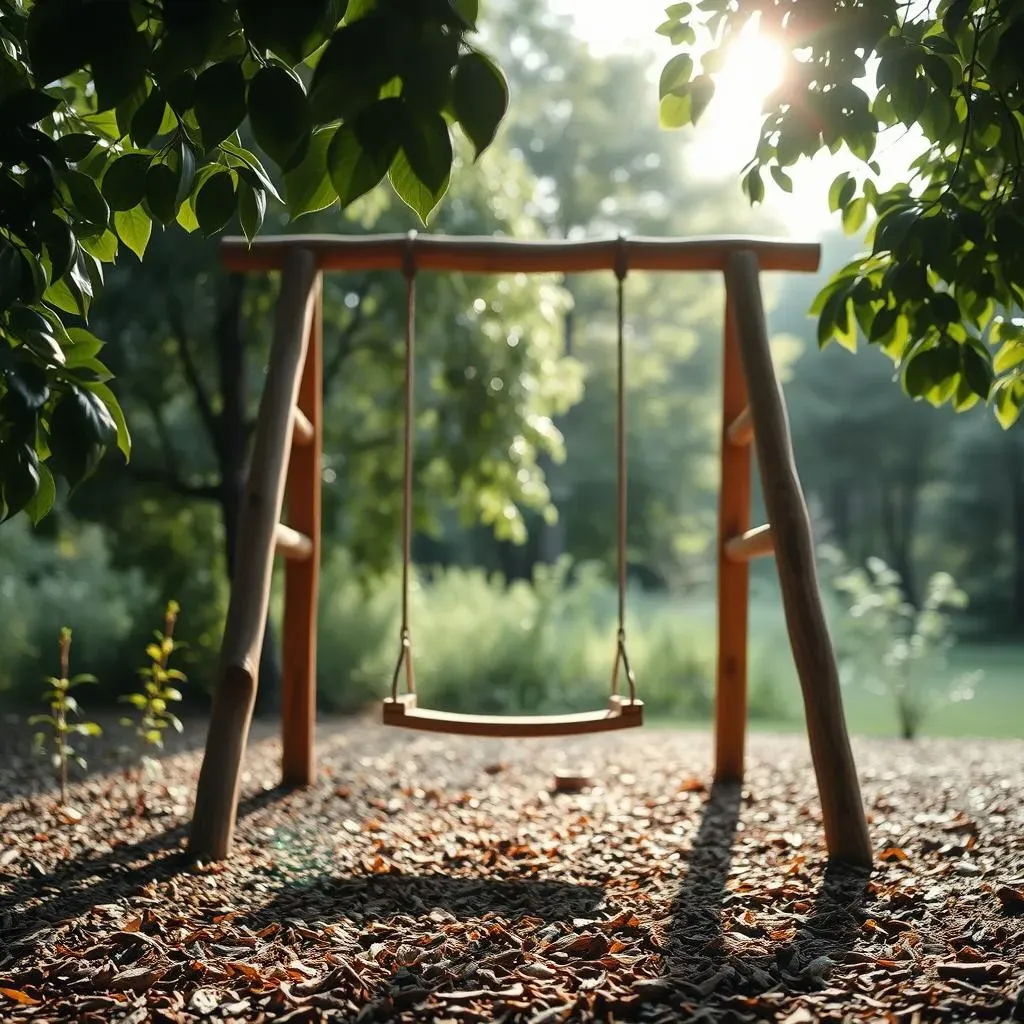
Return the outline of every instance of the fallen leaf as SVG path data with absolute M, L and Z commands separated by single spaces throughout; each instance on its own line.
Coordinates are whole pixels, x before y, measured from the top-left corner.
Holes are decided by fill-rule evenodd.
M 22 1005 L 40 1005 L 40 1000 L 34 998 L 27 993 L 19 989 L 0 987 L 0 993 L 10 999 Z

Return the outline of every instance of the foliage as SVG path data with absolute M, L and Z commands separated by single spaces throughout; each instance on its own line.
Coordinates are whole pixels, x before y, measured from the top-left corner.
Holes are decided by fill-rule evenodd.
M 533 581 L 520 580 L 508 586 L 500 577 L 468 566 L 417 575 L 413 582 L 411 610 L 417 689 L 425 703 L 455 711 L 478 713 L 553 713 L 591 710 L 607 701 L 615 642 L 615 597 L 598 567 L 561 560 L 554 566 L 538 566 Z M 398 650 L 399 580 L 397 572 L 365 586 L 354 581 L 348 554 L 337 550 L 325 564 L 318 633 L 319 691 L 322 704 L 335 711 L 354 711 L 382 698 L 388 690 Z M 715 629 L 688 619 L 663 600 L 654 607 L 642 602 L 628 622 L 629 647 L 642 699 L 651 715 L 704 720 L 711 714 Z M 778 720 L 785 716 L 767 659 L 751 658 L 751 715 Z
M 249 2 L 178 3 L 134 0 L 3 0 L 0 4 L 0 132 L 4 140 L 0 187 L 0 513 L 7 517 L 25 508 L 37 522 L 54 502 L 56 473 L 73 488 L 94 471 L 105 450 L 115 442 L 127 459 L 130 443 L 127 425 L 108 383 L 112 375 L 98 357 L 102 343 L 82 325 L 111 265 L 125 249 L 142 259 L 155 226 L 216 233 L 235 217 L 250 240 L 262 226 L 269 198 L 282 199 L 292 216 L 355 201 L 387 177 L 395 191 L 425 222 L 448 188 L 452 163 L 452 126 L 457 123 L 478 157 L 490 144 L 507 105 L 507 85 L 495 64 L 465 41 L 475 24 L 475 2 L 439 0 L 422 4 L 296 0 L 286 5 Z M 246 118 L 257 147 L 244 147 L 238 130 Z M 276 185 L 253 148 L 257 148 L 281 172 Z
M 71 676 L 69 662 L 72 630 L 65 626 L 61 631 L 59 643 L 60 677 L 51 676 L 46 678 L 47 689 L 42 698 L 49 707 L 49 714 L 32 715 L 28 720 L 28 724 L 33 726 L 40 725 L 48 727 L 53 750 L 51 759 L 59 779 L 61 805 L 67 804 L 68 764 L 70 758 L 84 770 L 86 762 L 70 743 L 72 735 L 99 736 L 103 731 L 97 723 L 89 721 L 70 722 L 67 716 L 80 714 L 81 708 L 71 690 L 83 684 L 97 682 L 96 677 L 88 673 Z M 39 731 L 35 737 L 36 748 L 41 752 L 45 752 L 47 737 L 45 731 Z
M 170 656 L 182 645 L 174 640 L 174 630 L 180 608 L 174 600 L 168 602 L 164 615 L 163 629 L 154 632 L 155 641 L 147 644 L 146 653 L 149 663 L 138 671 L 143 683 L 142 690 L 121 696 L 121 701 L 132 705 L 138 714 L 136 718 L 126 717 L 121 719 L 121 724 L 132 729 L 142 746 L 163 749 L 163 737 L 169 727 L 181 734 L 183 727 L 181 720 L 169 710 L 169 704 L 182 701 L 182 695 L 176 684 L 185 683 L 186 677 L 182 671 L 169 667 Z
M 872 247 L 835 273 L 814 302 L 820 344 L 835 340 L 854 349 L 858 330 L 895 360 L 903 387 L 910 396 L 964 410 L 981 401 L 991 401 L 1000 423 L 1009 428 L 1024 405 L 1024 322 L 1016 314 L 1024 302 L 1024 11 L 1024 7 L 981 0 L 942 0 L 936 5 L 877 0 L 855 4 L 777 0 L 752 7 L 719 0 L 672 4 L 659 32 L 688 51 L 672 57 L 661 73 L 661 122 L 670 128 L 696 123 L 714 94 L 714 79 L 732 42 L 757 10 L 760 31 L 779 41 L 787 55 L 783 81 L 766 101 L 760 139 L 742 181 L 752 203 L 763 200 L 765 170 L 783 191 L 793 188 L 786 168 L 825 149 L 835 154 L 844 147 L 864 165 L 862 174 L 841 173 L 831 186 L 829 201 L 851 233 L 859 230 L 872 212 L 866 243 Z M 920 146 L 908 180 L 880 186 L 876 147 L 881 135 L 910 129 Z M 714 40 L 697 64 L 689 51 L 701 31 Z
M 929 579 L 919 608 L 907 602 L 899 575 L 880 558 L 869 558 L 863 568 L 846 569 L 835 576 L 834 586 L 849 602 L 848 617 L 840 634 L 851 652 L 844 662 L 848 677 L 856 678 L 866 689 L 893 701 L 902 738 L 915 739 L 928 713 L 943 702 L 957 703 L 971 699 L 982 672 L 965 672 L 948 682 L 941 682 L 946 655 L 956 642 L 952 629 L 952 612 L 966 607 L 967 597 L 949 573 L 935 573 Z M 842 556 L 834 551 L 824 553 L 835 568 L 842 568 Z
M 33 532 L 24 516 L 0 530 L 0 700 L 34 700 L 29 681 L 46 672 L 53 632 L 59 623 L 69 623 L 75 631 L 76 659 L 99 675 L 98 695 L 113 697 L 122 679 L 135 670 L 127 648 L 146 615 L 155 607 L 155 593 L 139 568 L 119 567 L 103 530 L 97 525 L 76 523 L 64 514 L 47 519 L 46 527 L 60 527 L 54 537 L 41 530 Z

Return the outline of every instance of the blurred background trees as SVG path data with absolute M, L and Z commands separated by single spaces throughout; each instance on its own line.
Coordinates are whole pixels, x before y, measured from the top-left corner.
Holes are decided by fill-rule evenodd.
M 607 585 L 615 544 L 614 457 L 615 281 L 592 275 L 560 279 L 423 277 L 417 301 L 419 434 L 417 460 L 417 661 L 425 692 L 464 710 L 572 709 L 601 698 L 611 666 L 613 597 Z M 131 465 L 108 464 L 31 535 L 25 522 L 0 531 L 0 701 L 33 688 L 60 624 L 74 627 L 79 664 L 111 684 L 133 670 L 131 653 L 172 596 L 181 602 L 182 663 L 197 690 L 211 675 L 227 597 L 235 522 L 271 330 L 275 282 L 225 274 L 216 243 L 172 230 L 152 239 L 145 264 L 125 263 L 112 274 L 95 316 L 135 440 Z M 855 565 L 879 556 L 898 573 L 908 602 L 922 601 L 935 571 L 951 572 L 971 600 L 954 624 L 971 639 L 949 671 L 981 664 L 989 670 L 972 710 L 945 710 L 928 723 L 943 730 L 1005 732 L 1024 700 L 1017 682 L 1024 654 L 1007 640 L 1024 633 L 1024 441 L 980 410 L 961 416 L 912 402 L 890 383 L 893 365 L 879 352 L 818 351 L 809 306 L 818 288 L 858 245 L 836 233 L 826 237 L 822 273 L 769 280 L 770 320 L 788 400 L 800 470 L 821 531 Z M 430 231 L 562 238 L 606 234 L 784 233 L 787 226 L 767 209 L 749 210 L 732 178 L 691 174 L 687 139 L 658 130 L 651 56 L 639 51 L 600 56 L 543 0 L 490 0 L 481 16 L 486 46 L 509 76 L 513 104 L 495 143 L 471 172 L 457 174 Z M 627 281 L 632 611 L 636 666 L 645 697 L 665 720 L 709 713 L 714 651 L 714 538 L 717 497 L 722 288 L 713 277 L 637 274 Z M 321 612 L 320 692 L 326 708 L 350 711 L 382 693 L 396 641 L 403 283 L 398 275 L 337 274 L 327 277 L 325 297 L 325 563 Z M 773 723 L 798 722 L 799 709 L 771 561 L 755 565 L 751 668 L 754 713 Z M 413 214 L 382 189 L 341 213 L 333 207 L 291 223 L 269 210 L 265 231 L 385 232 L 416 227 Z M 892 730 L 888 712 L 854 695 L 849 699 L 855 727 Z M 270 632 L 263 681 L 274 679 L 274 632 Z M 836 596 L 831 615 L 838 630 L 845 617 Z

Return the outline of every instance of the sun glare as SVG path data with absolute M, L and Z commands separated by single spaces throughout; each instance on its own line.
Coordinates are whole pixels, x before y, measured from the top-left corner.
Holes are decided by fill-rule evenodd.
M 715 95 L 694 135 L 695 169 L 715 177 L 736 172 L 750 159 L 756 146 L 764 101 L 780 83 L 783 69 L 783 52 L 780 46 L 749 24 L 732 43 L 722 68 L 715 77 Z

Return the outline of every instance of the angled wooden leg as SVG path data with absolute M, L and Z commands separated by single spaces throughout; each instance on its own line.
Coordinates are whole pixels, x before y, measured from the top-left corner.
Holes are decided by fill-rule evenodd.
M 809 515 L 796 468 L 784 398 L 774 370 L 760 288 L 757 256 L 749 251 L 731 255 L 726 271 L 727 283 L 735 304 L 740 352 L 747 385 L 765 503 L 771 528 L 788 630 L 802 691 L 812 756 L 821 801 L 825 833 L 830 858 L 870 867 L 872 852 L 856 769 L 846 726 L 837 664 L 820 596 Z

